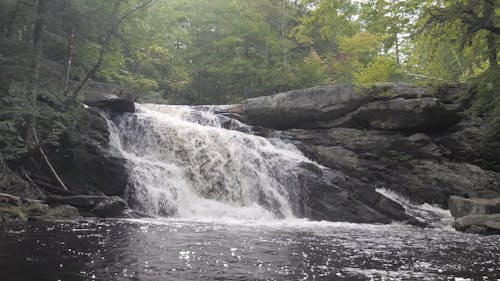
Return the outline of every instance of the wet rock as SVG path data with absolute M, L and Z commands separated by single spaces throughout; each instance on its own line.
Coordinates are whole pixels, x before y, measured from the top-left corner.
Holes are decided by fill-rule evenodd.
M 121 196 L 125 193 L 125 188 L 128 182 L 128 172 L 126 160 L 111 153 L 109 149 L 109 133 L 106 120 L 96 111 L 92 109 L 87 109 L 82 113 L 83 115 L 74 131 L 68 131 L 62 140 L 60 145 L 51 147 L 48 151 L 53 165 L 65 183 L 72 192 L 76 193 L 89 195 L 101 192 L 109 196 Z
M 456 218 L 465 216 L 474 215 L 479 215 L 500 214 L 500 197 L 496 198 L 489 199 L 479 198 L 464 198 L 456 196 L 450 196 L 448 205 L 451 213 Z
M 50 203 L 60 203 L 69 205 L 90 213 L 98 217 L 109 218 L 123 217 L 127 217 L 126 212 L 128 209 L 128 204 L 124 200 L 117 196 L 93 196 L 77 195 L 75 196 L 48 196 L 46 201 Z
M 471 215 L 460 217 L 455 219 L 454 227 L 458 230 L 463 231 L 470 233 L 485 234 L 500 234 L 500 214 L 491 214 L 489 215 Z
M 449 196 L 454 195 L 489 198 L 500 196 L 500 174 L 468 163 L 453 162 L 446 148 L 436 144 L 431 136 L 422 134 L 413 134 L 408 137 L 398 132 L 371 130 L 364 130 L 349 128 L 335 128 L 327 130 L 305 130 L 301 129 L 289 130 L 280 133 L 276 136 L 295 144 L 310 158 L 325 166 L 342 171 L 348 176 L 358 180 L 366 185 L 393 190 L 407 197 L 415 203 L 431 203 L 447 208 Z
M 118 197 L 110 197 L 105 200 L 101 201 L 90 211 L 98 217 L 107 218 L 111 218 L 128 217 L 127 210 L 128 212 L 128 206 L 126 202 L 122 199 Z
M 341 221 L 363 223 L 389 223 L 393 221 L 404 221 L 412 219 L 405 212 L 402 206 L 376 192 L 375 189 L 362 184 L 358 181 L 345 176 L 343 173 L 326 168 L 321 168 L 313 163 L 304 163 L 300 166 L 305 169 L 299 172 L 300 184 L 296 190 L 290 190 L 290 186 L 288 186 L 288 191 L 292 196 L 289 198 L 295 198 L 295 201 L 291 202 L 295 215 L 316 220 Z

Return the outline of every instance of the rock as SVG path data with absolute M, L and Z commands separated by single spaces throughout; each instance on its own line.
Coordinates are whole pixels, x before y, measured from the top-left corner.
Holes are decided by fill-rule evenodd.
M 247 99 L 240 104 L 218 109 L 219 113 L 235 114 L 245 122 L 254 125 L 283 130 L 292 128 L 323 129 L 336 127 L 369 128 L 388 130 L 436 130 L 448 127 L 459 120 L 457 113 L 459 106 L 452 103 L 450 96 L 457 96 L 457 90 L 451 88 L 447 89 L 441 89 L 440 98 L 435 97 L 429 88 L 415 86 L 399 83 L 387 83 L 363 90 L 356 89 L 351 85 L 337 85 L 298 90 L 262 97 Z
M 408 137 L 396 132 L 387 131 L 363 130 L 348 128 L 335 128 L 327 130 L 309 130 L 297 129 L 284 131 L 273 135 L 297 145 L 304 153 L 308 157 L 323 165 L 343 172 L 348 176 L 358 180 L 366 185 L 393 190 L 407 197 L 416 203 L 429 203 L 447 207 L 449 195 L 491 198 L 500 196 L 500 174 L 493 171 L 489 171 L 472 164 L 452 162 L 446 149 L 434 143 L 434 138 L 428 135 L 419 134 Z
M 488 215 L 471 215 L 460 217 L 455 219 L 454 227 L 459 230 L 471 233 L 484 234 L 500 234 L 500 214 L 492 214 Z
M 75 218 L 80 217 L 80 213 L 77 208 L 74 207 L 69 205 L 57 205 L 59 206 L 55 206 L 51 207 L 47 215 L 47 218 L 58 219 L 71 219 Z
M 7 167 L 4 162 L 0 158 L 0 193 L 6 193 L 33 199 L 37 198 L 41 194 L 34 188 L 26 181 Z
M 128 208 L 128 204 L 124 200 L 117 196 L 95 196 L 78 195 L 74 196 L 48 196 L 46 200 L 49 203 L 60 203 L 69 205 L 78 208 L 85 212 L 89 212 L 98 217 L 107 218 L 126 217 L 125 212 Z
M 446 128 L 456 123 L 459 119 L 457 112 L 457 108 L 450 108 L 446 106 L 437 98 L 428 98 L 412 99 L 399 98 L 387 100 L 371 102 L 360 107 L 349 116 L 358 123 L 370 128 L 384 130 L 407 130 L 415 131 L 419 130 L 426 131 L 431 131 Z
M 299 217 L 303 217 L 316 220 L 339 221 L 366 223 L 389 223 L 394 220 L 399 221 L 407 220 L 411 219 L 400 205 L 393 201 L 377 193 L 374 188 L 367 187 L 356 180 L 348 178 L 340 172 L 320 167 L 312 163 L 304 163 L 300 166 L 304 169 L 296 172 L 298 173 L 300 184 L 293 189 L 294 185 L 287 185 L 288 191 L 292 196 L 289 198 L 296 198 L 291 204 L 294 210 L 294 214 Z
M 370 98 L 366 96 L 362 96 L 355 91 L 353 85 L 335 85 L 337 86 L 318 87 L 307 89 L 291 91 L 270 96 L 260 97 L 250 99 L 243 101 L 241 105 L 235 105 L 227 110 L 230 112 L 240 114 L 243 120 L 249 124 L 278 129 L 298 128 L 305 127 L 311 127 L 311 122 L 318 121 L 329 120 L 341 117 L 348 113 L 353 111 Z
M 94 214 L 98 217 L 105 218 L 110 218 L 129 217 L 128 210 L 128 206 L 125 201 L 118 197 L 110 197 L 107 199 L 102 201 L 95 206 L 90 212 Z
M 107 100 L 92 101 L 88 101 L 85 103 L 89 106 L 106 109 L 110 111 L 108 112 L 115 113 L 134 113 L 135 111 L 135 104 L 133 101 L 126 99 L 105 99 Z
M 450 196 L 448 205 L 451 213 L 456 218 L 473 215 L 486 215 L 500 213 L 500 197 L 491 199 L 477 198 L 464 198 L 456 196 Z
M 8 194 L 0 193 L 0 222 L 17 221 L 25 221 L 29 219 L 42 219 L 46 220 L 57 219 L 71 219 L 79 217 L 79 212 L 74 208 L 69 206 L 63 205 L 52 207 L 39 200 L 28 199 Z
M 111 153 L 109 149 L 109 133 L 106 120 L 97 112 L 92 109 L 88 109 L 83 112 L 78 124 L 74 131 L 67 132 L 61 141 L 61 145 L 51 147 L 47 152 L 54 167 L 71 191 L 82 194 L 93 194 L 101 192 L 109 196 L 123 196 L 128 180 L 128 175 L 127 163 L 125 159 Z

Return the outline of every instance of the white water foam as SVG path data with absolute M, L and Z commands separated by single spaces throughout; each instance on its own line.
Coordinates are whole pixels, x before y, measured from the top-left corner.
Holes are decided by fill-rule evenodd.
M 407 214 L 413 217 L 422 222 L 427 223 L 434 227 L 444 229 L 453 230 L 452 226 L 453 218 L 449 210 L 446 210 L 436 206 L 427 203 L 421 204 L 415 204 L 411 203 L 409 199 L 388 189 L 380 188 L 375 190 L 386 197 L 398 203 L 404 207 Z
M 116 125 L 110 123 L 110 146 L 129 160 L 131 178 L 128 190 L 129 200 L 140 210 L 153 215 L 189 218 L 229 218 L 255 220 L 268 220 L 276 218 L 294 218 L 293 212 L 289 202 L 291 196 L 285 187 L 299 184 L 299 179 L 295 172 L 299 164 L 310 161 L 294 146 L 275 139 L 269 139 L 224 129 L 218 116 L 208 111 L 201 111 L 185 106 L 176 106 L 147 104 L 137 106 L 139 112 L 118 117 L 114 120 Z

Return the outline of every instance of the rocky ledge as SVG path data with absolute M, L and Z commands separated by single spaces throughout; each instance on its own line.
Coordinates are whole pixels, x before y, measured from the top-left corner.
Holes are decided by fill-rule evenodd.
M 392 190 L 408 198 L 415 203 L 431 203 L 448 209 L 450 195 L 455 195 L 463 197 L 486 198 L 500 197 L 500 171 L 491 169 L 490 163 L 498 163 L 500 159 L 482 152 L 475 139 L 480 124 L 465 117 L 463 106 L 458 101 L 466 89 L 459 86 L 432 88 L 397 83 L 393 84 L 381 84 L 369 89 L 360 90 L 350 85 L 340 85 L 299 90 L 246 100 L 239 104 L 220 108 L 219 114 L 238 119 L 254 126 L 253 133 L 268 137 L 276 137 L 295 144 L 310 158 L 325 166 L 343 173 L 345 177 L 359 182 L 357 189 L 383 188 Z

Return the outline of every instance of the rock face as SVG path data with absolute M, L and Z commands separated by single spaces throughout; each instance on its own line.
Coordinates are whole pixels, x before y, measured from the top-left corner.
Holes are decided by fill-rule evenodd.
M 73 193 L 86 195 L 97 194 L 102 194 L 110 196 L 123 196 L 128 180 L 128 171 L 126 165 L 126 160 L 109 152 L 109 133 L 106 121 L 98 112 L 93 109 L 86 109 L 75 130 L 67 133 L 64 137 L 60 146 L 52 147 L 49 152 L 52 163 L 65 183 Z
M 450 211 L 455 218 L 454 227 L 458 230 L 474 233 L 489 234 L 500 234 L 500 197 L 492 199 L 468 198 L 464 198 L 456 196 L 450 196 L 449 203 Z
M 302 163 L 303 170 L 299 175 L 301 183 L 296 190 L 292 190 L 288 189 L 291 198 L 295 198 L 295 202 L 291 202 L 295 215 L 315 220 L 340 221 L 363 223 L 389 223 L 394 220 L 397 221 L 406 221 L 413 223 L 412 218 L 405 214 L 405 210 L 398 204 L 376 192 L 374 188 L 364 185 L 355 179 L 348 178 L 342 173 L 325 167 L 321 168 L 311 163 Z
M 401 84 L 386 84 L 367 90 L 358 91 L 351 85 L 339 85 L 291 91 L 270 96 L 260 97 L 245 100 L 239 105 L 228 108 L 228 113 L 239 114 L 245 122 L 254 125 L 277 129 L 303 128 L 312 129 L 321 129 L 339 127 L 369 128 L 373 129 L 418 131 L 423 130 L 429 131 L 443 129 L 459 120 L 457 113 L 458 109 L 457 105 L 449 104 L 451 91 L 447 93 L 446 99 L 438 99 L 429 89 Z
M 356 181 L 352 190 L 369 190 L 375 188 L 386 188 L 400 193 L 416 203 L 431 203 L 447 208 L 449 196 L 456 195 L 466 197 L 492 198 L 500 197 L 500 171 L 485 170 L 485 162 L 472 137 L 478 125 L 464 117 L 463 110 L 457 100 L 463 90 L 459 87 L 448 87 L 437 89 L 399 84 L 382 84 L 366 90 L 359 91 L 353 87 L 344 85 L 298 90 L 266 97 L 253 98 L 220 110 L 221 114 L 238 118 L 259 128 L 257 134 L 286 140 L 294 144 L 310 158 L 327 167 L 338 171 L 351 181 Z M 323 192 L 318 199 L 325 211 L 337 212 L 333 203 L 336 199 L 335 195 L 325 196 Z M 373 193 L 363 191 L 355 194 L 360 198 L 374 196 Z M 345 183 L 338 183 L 341 188 L 352 186 Z M 383 201 L 380 206 L 388 206 Z M 494 162 L 500 159 L 487 159 Z M 329 203 L 329 198 L 335 198 Z

